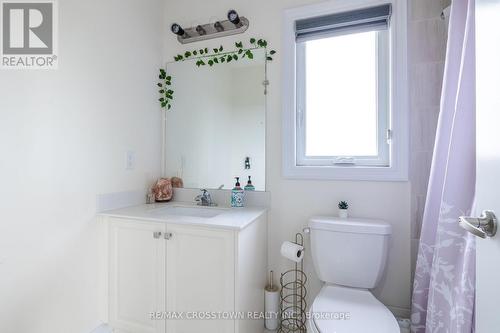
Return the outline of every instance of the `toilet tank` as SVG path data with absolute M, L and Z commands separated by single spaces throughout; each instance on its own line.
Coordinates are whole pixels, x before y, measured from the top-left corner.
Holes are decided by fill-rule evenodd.
M 311 252 L 315 269 L 320 279 L 327 283 L 357 288 L 370 289 L 375 288 L 384 272 L 385 268 L 391 231 L 391 225 L 385 222 L 376 220 L 351 218 L 345 219 L 334 217 L 312 217 L 309 222 L 311 241 Z

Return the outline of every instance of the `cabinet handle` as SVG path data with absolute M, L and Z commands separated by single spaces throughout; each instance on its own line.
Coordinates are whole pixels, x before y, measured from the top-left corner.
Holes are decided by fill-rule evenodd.
M 164 239 L 169 240 L 173 237 L 173 234 L 171 233 L 165 233 L 164 235 Z
M 162 233 L 163 232 L 155 232 L 154 231 L 153 236 L 155 239 L 159 239 L 161 237 Z

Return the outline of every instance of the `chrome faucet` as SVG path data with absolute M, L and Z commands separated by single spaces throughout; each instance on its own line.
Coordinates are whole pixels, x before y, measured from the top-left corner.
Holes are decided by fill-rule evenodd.
M 202 194 L 196 196 L 194 200 L 197 202 L 197 205 L 202 206 L 216 206 L 216 205 L 213 201 L 210 194 L 207 189 L 202 189 Z

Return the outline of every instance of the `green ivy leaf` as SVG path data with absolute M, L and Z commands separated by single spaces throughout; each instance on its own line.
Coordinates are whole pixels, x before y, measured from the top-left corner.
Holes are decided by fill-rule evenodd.
M 222 52 L 223 51 L 223 47 L 222 44 L 219 48 L 219 52 Z
M 217 57 L 216 57 L 213 59 L 214 63 L 219 63 L 219 61 Z
M 224 63 L 226 59 L 223 57 L 220 58 L 221 63 Z
M 160 95 L 161 94 L 165 93 L 165 90 L 161 89 L 163 90 L 159 90 Z
M 172 77 L 170 76 L 166 76 L 166 78 L 164 78 L 168 81 L 171 81 Z
M 163 97 L 159 99 L 160 102 L 164 102 L 165 100 Z
M 200 49 L 200 54 L 203 55 L 204 54 L 204 50 L 202 49 Z
M 235 61 L 239 60 L 238 59 L 238 56 L 235 54 L 232 56 Z
M 190 57 L 192 55 L 191 52 L 187 51 L 186 51 L 184 55 L 186 58 Z
M 158 83 L 157 85 L 158 87 L 162 87 L 163 86 L 162 83 Z
M 168 111 L 169 110 L 171 109 L 171 105 L 169 103 L 167 106 Z
M 242 50 L 241 48 L 239 51 L 238 49 L 238 54 L 240 54 L 244 52 L 243 48 Z
M 247 49 L 246 54 L 249 59 L 253 59 L 254 58 L 253 54 L 249 49 L 248 51 Z
M 166 102 L 162 102 L 161 105 L 162 108 L 165 108 L 167 104 Z
M 233 57 L 232 59 L 232 55 L 229 54 L 227 57 L 227 61 L 228 63 L 232 61 Z
M 267 45 L 267 41 L 263 40 L 264 39 L 259 39 L 257 43 L 259 47 L 266 47 Z
M 213 60 L 209 60 L 208 63 L 209 66 L 213 66 L 214 64 Z
M 255 38 L 251 38 L 250 41 L 251 44 L 253 44 L 257 41 L 256 40 Z
M 240 41 L 241 42 L 236 42 L 235 44 L 237 48 L 242 48 L 243 47 L 243 43 Z
M 170 81 L 166 81 L 165 84 L 167 85 L 171 85 L 171 82 Z
M 167 90 L 168 95 L 169 94 L 173 94 L 175 92 L 172 90 Z
M 195 49 L 193 52 L 193 55 L 197 55 L 198 53 Z
M 213 49 L 214 53 L 218 53 L 220 51 L 216 48 Z
M 272 61 L 273 59 L 273 58 L 268 56 L 268 57 L 265 58 L 269 61 Z
M 208 53 L 208 48 L 206 48 L 204 49 L 205 53 Z
M 270 53 L 272 55 L 276 54 L 276 51 L 275 50 L 271 50 Z

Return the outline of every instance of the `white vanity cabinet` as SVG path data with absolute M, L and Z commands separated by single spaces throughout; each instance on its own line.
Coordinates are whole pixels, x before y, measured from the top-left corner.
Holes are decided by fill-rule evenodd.
M 112 217 L 105 217 L 108 235 L 108 321 L 114 332 L 127 333 L 191 333 L 195 332 L 214 333 L 246 333 L 263 331 L 263 320 L 255 320 L 247 318 L 249 312 L 264 312 L 263 291 L 266 281 L 267 255 L 267 231 L 265 213 L 243 229 L 235 229 L 183 224 L 154 222 Z M 243 316 L 241 320 L 234 320 L 234 315 Z

